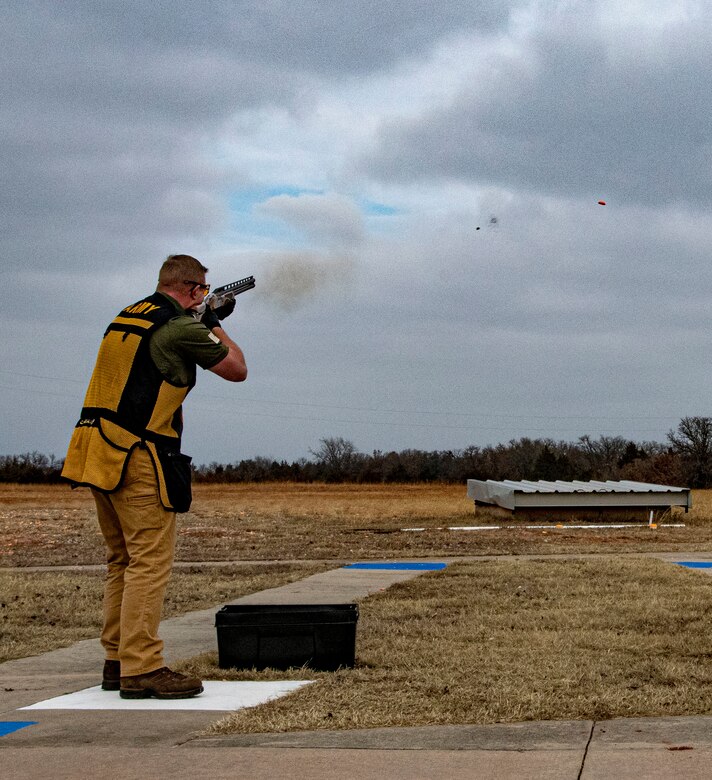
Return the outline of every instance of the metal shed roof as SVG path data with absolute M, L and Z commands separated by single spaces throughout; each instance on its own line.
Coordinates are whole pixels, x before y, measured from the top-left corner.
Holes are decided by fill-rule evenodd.
M 682 506 L 687 510 L 691 507 L 691 496 L 689 488 L 677 487 L 631 481 L 549 481 L 479 480 L 469 479 L 467 483 L 467 495 L 476 502 L 494 504 L 509 509 L 542 507 L 578 507 L 582 508 L 603 507 L 633 507 L 650 508 Z

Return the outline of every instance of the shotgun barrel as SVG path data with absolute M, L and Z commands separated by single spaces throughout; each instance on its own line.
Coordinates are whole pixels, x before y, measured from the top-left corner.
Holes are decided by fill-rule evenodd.
M 211 295 L 220 296 L 230 293 L 236 295 L 255 287 L 255 280 L 253 275 L 240 280 L 224 285 L 213 290 Z

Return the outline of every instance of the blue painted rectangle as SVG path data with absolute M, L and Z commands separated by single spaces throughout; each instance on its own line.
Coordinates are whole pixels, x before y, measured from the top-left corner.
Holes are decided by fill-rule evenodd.
M 708 561 L 681 561 L 676 564 L 686 567 L 691 568 L 697 568 L 701 569 L 712 568 L 712 562 Z
M 0 722 L 0 736 L 4 736 L 27 726 L 34 725 L 38 722 L 22 721 L 20 722 Z
M 344 566 L 343 568 L 350 569 L 389 570 L 416 570 L 431 571 L 444 569 L 447 565 L 446 563 L 434 562 L 389 562 L 385 563 L 355 563 Z

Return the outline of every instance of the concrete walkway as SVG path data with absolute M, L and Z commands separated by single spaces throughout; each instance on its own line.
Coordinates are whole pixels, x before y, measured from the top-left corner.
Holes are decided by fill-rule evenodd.
M 103 656 L 98 640 L 89 640 L 55 652 L 0 664 L 0 722 L 33 721 L 37 723 L 0 737 L 0 775 L 7 779 L 80 778 L 106 775 L 112 778 L 228 778 L 248 776 L 253 780 L 281 778 L 423 778 L 559 778 L 567 780 L 610 778 L 709 778 L 712 774 L 712 717 L 640 719 L 378 729 L 200 737 L 199 733 L 225 713 L 220 711 L 22 710 L 18 708 L 98 684 Z M 232 603 L 348 603 L 417 575 L 421 571 L 340 569 L 311 576 L 301 581 L 239 599 Z M 168 662 L 216 649 L 215 613 L 218 606 L 164 621 L 161 630 L 168 651 Z M 701 559 L 691 554 L 673 554 L 669 560 Z

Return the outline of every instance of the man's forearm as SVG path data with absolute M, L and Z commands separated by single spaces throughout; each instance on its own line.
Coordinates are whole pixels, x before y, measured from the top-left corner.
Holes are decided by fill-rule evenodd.
M 243 381 L 247 376 L 247 369 L 244 355 L 240 347 L 229 337 L 221 326 L 212 327 L 212 333 L 227 347 L 229 351 L 227 356 L 211 370 L 224 378 L 234 381 Z

